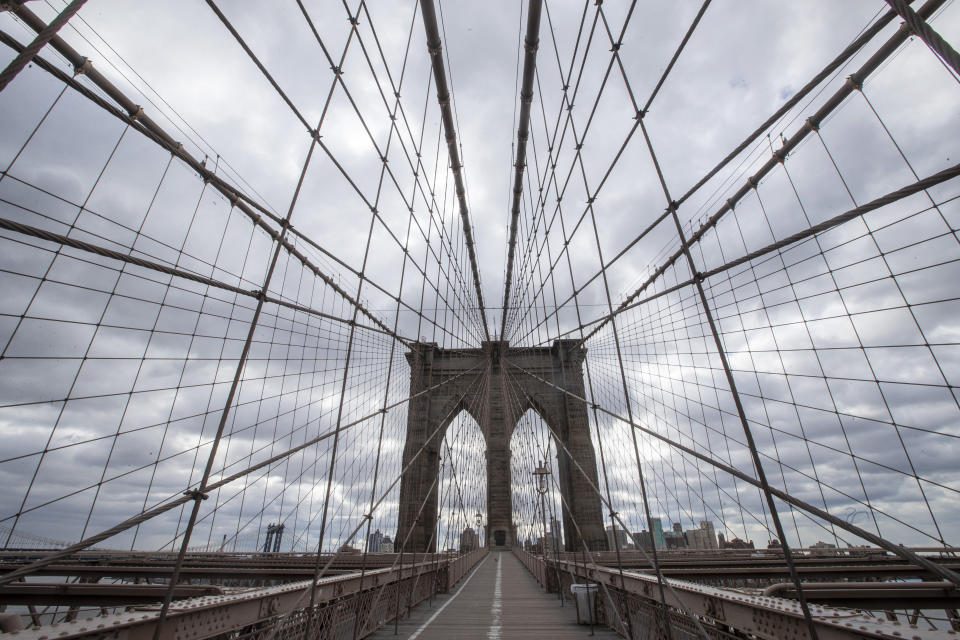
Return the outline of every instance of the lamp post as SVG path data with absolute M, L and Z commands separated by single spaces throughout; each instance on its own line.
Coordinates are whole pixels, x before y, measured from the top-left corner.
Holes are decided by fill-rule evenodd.
M 541 539 L 541 550 L 545 562 L 547 557 L 546 548 L 546 523 L 544 497 L 548 489 L 547 482 L 547 478 L 551 472 L 544 461 L 540 461 L 533 473 L 536 479 L 536 490 L 540 497 L 542 520 L 543 518 L 543 535 Z

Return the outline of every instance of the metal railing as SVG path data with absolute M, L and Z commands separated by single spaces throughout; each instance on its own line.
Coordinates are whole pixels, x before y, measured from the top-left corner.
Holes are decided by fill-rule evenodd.
M 181 600 L 172 603 L 159 635 L 161 640 L 188 637 L 192 640 L 239 638 L 258 640 L 300 640 L 309 626 L 311 639 L 352 639 L 365 637 L 434 595 L 448 591 L 488 553 L 485 548 L 449 558 L 436 557 L 410 564 L 322 578 L 315 583 L 311 580 L 294 582 L 277 586 Z M 107 615 L 102 615 L 19 632 L 17 637 L 29 640 L 41 640 L 55 636 L 60 640 L 102 638 L 108 636 L 153 637 L 161 609 L 158 603 Z M 312 589 L 314 605 L 309 606 Z
M 516 547 L 513 552 L 548 592 L 563 589 L 569 592 L 572 583 L 590 583 L 598 585 L 594 619 L 628 638 L 663 638 L 663 615 L 667 616 L 673 638 L 702 638 L 701 628 L 712 638 L 740 638 L 744 635 L 773 640 L 786 637 L 804 637 L 807 626 L 797 600 L 750 593 L 743 590 L 724 589 L 676 579 L 666 579 L 665 601 L 660 599 L 656 576 L 595 564 L 542 558 Z M 916 625 L 875 617 L 864 610 L 811 604 L 811 613 L 820 638 L 900 638 L 916 636 L 920 631 Z M 955 631 L 923 629 L 923 638 L 955 638 Z

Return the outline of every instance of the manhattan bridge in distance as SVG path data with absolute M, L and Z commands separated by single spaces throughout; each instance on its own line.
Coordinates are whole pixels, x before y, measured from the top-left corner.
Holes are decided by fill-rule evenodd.
M 952 0 L 867 0 L 782 6 L 759 2 L 527 2 L 464 6 L 439 0 L 143 3 L 90 0 L 0 1 L 0 524 L 0 634 L 35 640 L 581 637 L 674 638 L 950 638 L 960 632 L 960 163 L 960 7 Z

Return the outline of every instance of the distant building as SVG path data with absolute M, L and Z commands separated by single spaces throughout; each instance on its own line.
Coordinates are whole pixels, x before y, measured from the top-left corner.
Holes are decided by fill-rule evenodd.
M 714 527 L 711 521 L 700 521 L 700 528 L 688 530 L 685 534 L 688 547 L 694 549 L 718 549 L 718 541 L 714 531 Z
M 555 517 L 551 517 L 550 522 L 550 531 L 551 535 L 552 551 L 559 552 L 563 550 L 563 536 L 561 527 L 559 522 Z
M 700 521 L 698 528 L 683 531 L 681 523 L 673 523 L 671 530 L 665 532 L 661 530 L 660 534 L 663 539 L 663 548 L 668 549 L 719 549 L 718 539 L 712 521 Z M 653 539 L 656 541 L 656 531 Z
M 367 551 L 375 553 L 381 552 L 381 548 L 384 537 L 383 533 L 378 529 L 373 533 L 369 534 L 368 539 Z
M 836 553 L 837 545 L 821 541 L 818 542 L 810 546 L 811 552 L 815 555 L 835 555 Z
M 624 549 L 628 547 L 628 539 L 626 531 L 618 526 L 614 527 L 608 526 L 606 529 L 606 535 L 609 550 Z
M 547 532 L 543 538 L 542 542 L 547 553 L 555 553 L 559 551 L 559 547 L 558 546 L 555 538 L 552 532 Z
M 719 548 L 722 549 L 753 549 L 755 548 L 753 540 L 745 541 L 737 537 L 735 537 L 728 541 L 727 542 L 722 534 L 718 534 Z
M 394 547 L 393 540 L 388 536 L 384 536 L 380 544 L 379 548 L 381 553 L 394 553 Z
M 682 526 L 680 523 L 673 523 L 671 530 L 664 532 L 664 548 L 669 549 L 678 549 L 687 547 L 687 541 L 683 533 Z
M 472 551 L 478 548 L 478 537 L 476 531 L 472 528 L 468 527 L 463 530 L 460 536 L 460 553 Z
M 651 524 L 653 541 L 657 549 L 662 549 L 666 547 L 661 518 L 651 518 L 650 522 Z
M 348 544 L 343 544 L 338 550 L 338 552 L 343 553 L 361 553 L 360 549 L 359 549 Z
M 652 549 L 653 545 L 652 538 L 649 532 L 645 529 L 639 532 L 634 532 L 632 535 L 634 548 L 648 550 Z

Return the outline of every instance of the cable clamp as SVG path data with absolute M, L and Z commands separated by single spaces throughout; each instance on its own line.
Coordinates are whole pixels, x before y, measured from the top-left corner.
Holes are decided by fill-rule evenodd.
M 668 204 L 667 211 L 671 213 L 675 213 L 677 212 L 679 207 L 679 203 L 677 201 L 673 200 Z
M 188 496 L 195 501 L 199 501 L 208 499 L 209 495 L 203 492 L 198 489 L 192 489 L 183 492 L 183 496 Z
M 706 279 L 703 273 L 699 271 L 696 271 L 693 275 L 694 280 L 698 282 L 702 282 Z
M 752 176 L 747 179 L 747 183 L 749 184 L 752 189 L 756 190 L 757 188 L 757 181 L 755 177 Z
M 854 74 L 846 78 L 846 85 L 857 91 L 862 92 L 863 83 L 861 79 L 855 74 Z
M 349 16 L 348 20 L 352 26 L 358 26 L 359 22 L 359 20 L 357 16 Z
M 339 76 L 343 74 L 343 72 L 342 67 L 335 65 L 331 65 L 331 69 L 334 74 L 334 75 Z
M 611 46 L 610 52 L 618 52 L 622 44 L 623 43 L 618 41 Z
M 311 129 L 313 130 L 309 130 L 309 132 L 311 136 L 315 141 L 320 142 L 322 135 L 321 136 L 318 129 Z
M 88 73 L 93 67 L 92 63 L 87 57 L 83 57 L 80 64 L 74 66 L 74 77 Z
M 144 111 L 141 105 L 134 105 L 136 110 L 131 111 L 129 115 L 131 120 L 136 121 L 142 118 L 144 114 Z
M 635 120 L 643 120 L 648 111 L 641 109 L 636 111 L 636 113 L 634 117 Z
M 442 49 L 442 45 L 432 46 L 428 46 L 428 52 L 429 52 L 431 56 L 439 55 L 441 53 Z

